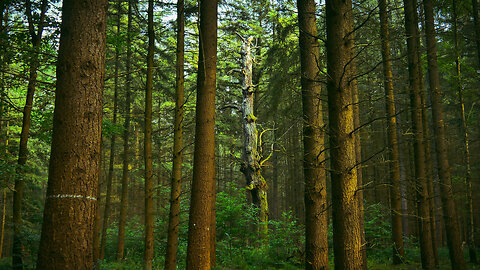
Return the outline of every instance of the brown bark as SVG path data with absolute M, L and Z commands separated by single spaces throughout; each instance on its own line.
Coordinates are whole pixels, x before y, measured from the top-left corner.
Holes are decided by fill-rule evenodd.
M 214 129 L 215 119 L 216 62 L 217 42 L 217 0 L 199 0 L 199 17 L 199 54 L 197 84 L 197 94 L 195 140 L 194 153 L 193 178 L 191 192 L 191 198 L 187 254 L 187 269 L 210 269 L 215 257 L 214 250 L 210 250 L 214 247 L 215 227 L 214 221 L 215 185 L 215 133 Z
M 30 58 L 29 76 L 27 90 L 26 102 L 23 111 L 23 115 L 22 128 L 20 136 L 19 149 L 16 172 L 14 192 L 13 193 L 13 225 L 14 229 L 13 242 L 12 265 L 13 269 L 18 270 L 23 269 L 23 258 L 22 251 L 23 247 L 22 240 L 22 211 L 23 189 L 25 177 L 23 168 L 26 164 L 28 152 L 28 140 L 31 123 L 31 115 L 33 104 L 36 85 L 37 71 L 40 64 L 36 54 L 40 48 L 43 31 L 45 15 L 48 1 L 43 0 L 41 4 L 40 19 L 36 30 L 34 25 L 31 7 L 31 2 L 27 0 L 25 6 L 30 38 L 33 54 Z
M 3 250 L 4 242 L 5 230 L 6 212 L 6 188 L 4 188 L 3 191 L 3 198 L 2 205 L 3 203 L 2 220 L 1 230 L 0 241 L 0 258 L 3 258 Z
M 348 0 L 344 1 L 336 0 L 326 0 L 327 49 L 327 81 L 329 116 L 332 193 L 333 226 L 335 269 L 361 269 L 363 264 L 361 241 L 360 216 L 357 193 L 358 189 L 354 132 L 354 115 L 352 103 L 353 95 L 353 62 L 352 55 L 354 43 L 353 34 L 353 25 L 352 2 Z
M 380 19 L 381 23 L 380 29 L 380 33 L 382 45 L 382 55 L 383 65 L 384 83 L 386 104 L 387 132 L 390 161 L 389 165 L 390 179 L 390 200 L 392 224 L 393 256 L 393 264 L 402 264 L 405 255 L 404 250 L 402 219 L 402 205 L 400 189 L 400 175 L 399 148 L 398 143 L 394 88 L 393 83 L 392 65 L 390 53 L 389 32 L 386 0 L 379 0 Z
M 175 120 L 174 129 L 173 163 L 171 185 L 170 207 L 167 246 L 165 260 L 165 270 L 175 270 L 176 266 L 178 242 L 180 209 L 181 184 L 182 176 L 183 148 L 183 131 L 184 101 L 184 47 L 185 25 L 184 0 L 177 0 L 177 23 L 176 76 Z
M 130 133 L 131 101 L 131 63 L 132 51 L 131 46 L 132 24 L 133 0 L 128 0 L 127 34 L 126 47 L 127 45 L 126 66 L 126 84 L 125 91 L 126 89 L 125 117 L 123 139 L 123 160 L 121 198 L 118 235 L 116 259 L 120 261 L 124 259 L 125 233 L 125 227 L 127 216 L 128 200 L 128 196 L 130 156 L 130 151 L 129 138 Z
M 321 97 L 319 44 L 316 39 L 317 31 L 315 13 L 316 9 L 314 0 L 297 0 L 299 27 L 299 35 L 303 114 L 303 140 L 304 148 L 303 159 L 305 190 L 304 196 L 305 204 L 305 269 L 328 269 L 328 245 L 327 238 L 328 220 L 326 188 L 326 171 L 324 134 L 323 130 L 324 126 L 322 111 Z
M 144 148 L 145 170 L 145 239 L 144 262 L 144 270 L 151 270 L 153 261 L 154 235 L 154 218 L 153 197 L 154 193 L 153 180 L 152 140 L 152 105 L 153 79 L 155 39 L 153 13 L 154 7 L 153 0 L 148 0 L 148 43 L 147 66 L 147 73 L 145 99 L 145 121 Z
M 455 50 L 456 74 L 456 82 L 459 104 L 460 120 L 461 122 L 460 129 L 463 142 L 463 157 L 465 165 L 465 178 L 464 182 L 465 186 L 465 203 L 466 211 L 465 215 L 466 238 L 469 251 L 469 256 L 472 263 L 477 263 L 477 259 L 475 245 L 474 241 L 475 229 L 473 222 L 473 212 L 472 189 L 472 181 L 471 162 L 469 133 L 465 113 L 465 105 L 463 95 L 460 67 L 460 53 L 459 49 L 458 26 L 457 19 L 456 0 L 452 0 L 453 4 L 452 6 L 454 39 Z
M 415 186 L 417 197 L 417 207 L 419 230 L 422 266 L 425 269 L 433 269 L 435 265 L 432 243 L 428 199 L 428 191 L 426 169 L 425 143 L 422 113 L 423 108 L 421 98 L 422 93 L 421 74 L 419 54 L 419 40 L 418 19 L 416 11 L 416 0 L 404 0 L 405 21 L 405 25 L 407 41 L 407 54 L 409 69 L 410 99 L 412 113 L 414 140 L 414 146 Z
M 107 230 L 109 223 L 111 203 L 112 184 L 114 176 L 115 151 L 116 141 L 116 133 L 113 133 L 110 139 L 110 156 L 108 169 L 108 173 L 106 185 L 107 185 L 106 190 L 104 211 L 101 238 L 99 260 L 103 261 L 105 254 L 105 250 L 107 234 Z M 118 81 L 120 49 L 118 45 L 115 47 L 114 80 L 114 86 L 113 115 L 112 124 L 115 125 L 117 124 L 118 100 L 118 87 L 119 83 Z M 117 30 L 117 38 L 120 34 L 121 22 L 120 23 L 121 16 L 121 0 L 117 0 L 117 12 L 116 16 Z
M 37 266 L 37 269 L 76 269 L 92 269 L 94 222 L 97 204 L 97 192 L 100 169 L 100 155 L 102 108 L 102 94 L 104 81 L 105 59 L 107 0 L 93 0 L 85 2 L 66 0 L 63 4 L 61 33 L 57 67 L 56 97 L 53 124 L 53 133 L 47 192 Z

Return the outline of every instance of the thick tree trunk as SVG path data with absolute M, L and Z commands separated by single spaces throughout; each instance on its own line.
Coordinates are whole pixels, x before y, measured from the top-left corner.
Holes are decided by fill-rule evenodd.
M 456 5 L 456 0 L 452 0 L 453 4 L 452 6 L 454 39 L 455 50 L 456 74 L 456 83 L 458 96 L 460 119 L 461 123 L 460 128 L 463 141 L 463 156 L 465 167 L 465 203 L 466 211 L 465 215 L 466 227 L 466 238 L 469 250 L 470 262 L 477 264 L 477 259 L 475 245 L 474 241 L 475 229 L 473 222 L 473 212 L 472 189 L 472 177 L 470 148 L 469 143 L 470 143 L 467 122 L 465 112 L 465 105 L 463 95 L 460 66 L 460 54 L 458 32 L 457 14 Z
M 297 0 L 299 27 L 299 36 L 301 71 L 303 115 L 303 138 L 304 150 L 303 159 L 305 190 L 305 233 L 306 237 L 305 248 L 305 269 L 328 269 L 328 243 L 327 238 L 328 220 L 326 186 L 326 172 L 324 130 L 325 124 L 323 120 L 321 97 L 319 44 L 316 39 L 317 31 L 315 14 L 316 9 L 314 0 Z
M 165 260 L 165 270 L 175 270 L 176 266 L 178 242 L 180 209 L 181 184 L 182 176 L 183 148 L 183 131 L 184 101 L 184 45 L 185 27 L 184 0 L 177 0 L 177 23 L 176 76 L 176 87 L 174 137 L 172 174 L 171 183 L 170 209 L 169 216 L 169 222 L 167 244 Z
M 343 1 L 337 0 L 326 0 L 327 49 L 327 84 L 329 111 L 332 194 L 333 226 L 335 269 L 362 269 L 363 261 L 361 242 L 360 215 L 357 193 L 358 189 L 355 146 L 355 137 L 351 135 L 354 131 L 354 115 L 352 103 L 353 97 L 353 79 L 352 53 L 354 45 L 352 4 L 350 0 Z
M 53 124 L 53 133 L 47 192 L 37 266 L 37 269 L 54 269 L 71 270 L 93 269 L 93 244 L 94 222 L 97 204 L 97 192 L 100 169 L 101 122 L 103 105 L 102 98 L 105 64 L 107 0 L 93 0 L 84 2 L 64 0 L 62 10 L 62 21 L 60 43 L 57 66 L 56 97 Z
M 399 150 L 397 132 L 396 112 L 395 105 L 395 99 L 390 51 L 388 19 L 386 0 L 379 0 L 380 20 L 381 24 L 380 29 L 380 33 L 382 45 L 382 54 L 386 105 L 387 131 L 390 161 L 389 165 L 390 173 L 390 200 L 392 224 L 393 256 L 393 264 L 399 264 L 403 263 L 405 254 L 404 251 L 403 234 L 402 219 L 402 205 L 400 189 L 400 173 Z
M 116 259 L 120 261 L 124 259 L 125 233 L 125 228 L 127 216 L 128 200 L 128 196 L 130 156 L 130 148 L 129 144 L 131 108 L 131 73 L 131 63 L 132 51 L 131 46 L 132 24 L 132 17 L 134 0 L 128 0 L 127 34 L 126 47 L 127 45 L 126 66 L 126 84 L 125 88 L 126 92 L 125 111 L 125 118 L 123 136 L 123 160 L 121 198 L 118 235 Z
M 153 180 L 152 142 L 152 105 L 153 79 L 155 39 L 153 13 L 154 7 L 153 0 L 148 0 L 148 43 L 147 66 L 146 91 L 145 94 L 145 121 L 144 144 L 145 174 L 145 236 L 144 265 L 144 270 L 151 270 L 153 261 L 154 235 L 154 218 L 153 197 L 154 193 Z
M 199 35 L 200 39 L 197 84 L 197 94 L 195 140 L 194 154 L 193 177 L 191 192 L 191 198 L 187 254 L 187 269 L 211 269 L 215 256 L 214 246 L 215 232 L 215 207 L 215 133 L 214 129 L 215 119 L 216 62 L 217 44 L 217 0 L 199 0 L 199 7 Z
M 243 96 L 242 111 L 244 138 L 243 161 L 241 169 L 246 179 L 247 189 L 251 192 L 252 202 L 258 209 L 259 213 L 258 216 L 260 237 L 265 238 L 268 233 L 268 213 L 267 190 L 266 182 L 261 173 L 260 157 L 261 157 L 259 141 L 259 135 L 256 126 L 257 117 L 254 114 L 254 87 L 252 83 L 252 74 L 253 60 L 251 54 L 251 43 L 254 37 L 250 37 L 242 42 L 242 62 L 243 68 L 241 82 Z
M 417 195 L 417 206 L 422 265 L 423 269 L 433 269 L 435 266 L 434 256 L 432 246 L 430 221 L 429 214 L 427 177 L 426 172 L 425 143 L 422 113 L 423 108 L 421 98 L 422 92 L 422 88 L 420 76 L 421 74 L 419 56 L 419 34 L 415 0 L 404 0 L 405 21 L 405 25 L 407 40 L 407 53 L 409 68 L 410 98 L 412 113 L 414 140 L 415 178 L 416 180 L 415 187 Z
M 100 251 L 99 260 L 103 261 L 105 254 L 105 250 L 107 234 L 107 230 L 109 223 L 111 203 L 112 184 L 114 176 L 115 151 L 116 141 L 116 135 L 114 132 L 110 140 L 110 155 L 108 171 L 105 203 L 102 230 L 101 236 Z M 118 80 L 120 51 L 120 47 L 115 45 L 114 82 L 113 118 L 112 121 L 113 125 L 117 125 L 118 99 L 118 87 L 119 83 Z M 122 0 L 117 0 L 117 22 L 117 37 L 120 37 L 121 21 L 120 23 L 121 15 L 121 4 Z
M 23 258 L 22 251 L 23 247 L 22 234 L 22 211 L 23 189 L 25 179 L 24 168 L 26 164 L 28 152 L 28 140 L 31 123 L 31 115 L 33 104 L 36 85 L 37 71 L 39 64 L 38 56 L 36 54 L 40 48 L 43 31 L 43 25 L 48 1 L 43 0 L 41 4 L 40 19 L 36 32 L 32 16 L 31 1 L 26 0 L 26 13 L 33 54 L 30 58 L 29 76 L 27 90 L 26 102 L 23 111 L 23 118 L 19 144 L 19 149 L 16 172 L 14 192 L 13 193 L 13 226 L 14 228 L 13 243 L 12 266 L 14 270 L 19 270 L 23 269 Z

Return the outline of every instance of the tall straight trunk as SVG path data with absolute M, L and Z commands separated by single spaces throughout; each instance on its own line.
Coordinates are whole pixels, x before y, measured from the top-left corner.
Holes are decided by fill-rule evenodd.
M 297 0 L 299 27 L 299 37 L 303 114 L 303 140 L 304 148 L 303 159 L 305 190 L 304 194 L 305 206 L 305 269 L 328 269 L 328 243 L 327 238 L 328 220 L 326 186 L 326 171 L 324 134 L 323 129 L 325 124 L 323 120 L 321 98 L 320 69 L 319 45 L 316 39 L 317 33 L 316 19 L 315 15 L 316 9 L 314 0 Z
M 400 175 L 399 148 L 398 143 L 396 114 L 392 67 L 390 49 L 387 5 L 386 0 L 379 0 L 380 20 L 381 24 L 380 29 L 380 33 L 382 45 L 382 53 L 386 107 L 387 129 L 387 137 L 389 149 L 389 153 L 390 191 L 390 198 L 391 216 L 393 248 L 393 264 L 399 264 L 403 263 L 405 255 L 404 251 L 402 217 L 402 205 L 400 189 L 401 180 Z
M 361 242 L 360 215 L 357 193 L 358 189 L 355 146 L 354 129 L 354 111 L 351 105 L 353 97 L 354 78 L 352 62 L 352 53 L 354 45 L 352 4 L 351 0 L 327 0 L 326 4 L 327 50 L 327 80 L 330 138 L 330 145 L 332 192 L 333 228 L 335 264 L 335 269 L 362 269 L 363 261 Z
M 242 103 L 242 119 L 244 135 L 243 161 L 241 169 L 246 179 L 247 189 L 251 194 L 252 202 L 258 210 L 259 232 L 262 239 L 266 237 L 268 233 L 268 216 L 267 187 L 266 182 L 261 173 L 260 155 L 261 156 L 259 141 L 259 136 L 256 125 L 257 118 L 254 114 L 254 85 L 252 84 L 253 72 L 253 59 L 251 55 L 251 43 L 254 37 L 243 40 L 241 53 L 242 57 L 242 72 L 241 83 L 243 100 Z
M 23 115 L 22 128 L 20 136 L 19 147 L 14 190 L 13 195 L 13 223 L 14 231 L 13 240 L 12 269 L 19 270 L 23 269 L 23 258 L 22 251 L 23 247 L 22 240 L 22 211 L 23 189 L 25 178 L 24 167 L 26 164 L 28 152 L 27 146 L 28 142 L 29 132 L 31 124 L 31 115 L 33 104 L 36 85 L 37 73 L 39 66 L 39 61 L 37 53 L 40 49 L 43 31 L 45 15 L 48 1 L 43 0 L 41 4 L 40 19 L 36 31 L 31 8 L 31 1 L 27 0 L 25 5 L 26 7 L 26 13 L 33 54 L 30 58 L 29 76 L 27 90 L 26 102 L 23 111 Z
M 100 165 L 101 126 L 103 105 L 102 97 L 104 81 L 107 13 L 108 2 L 104 0 L 92 0 L 84 2 L 64 0 L 62 10 L 62 19 L 60 43 L 57 65 L 57 79 L 52 142 L 47 193 L 37 265 L 37 269 L 60 269 L 71 270 L 93 269 L 93 244 L 94 222 L 97 204 L 97 193 Z
M 194 155 L 193 176 L 191 191 L 191 198 L 187 254 L 187 269 L 210 269 L 214 263 L 215 251 L 213 250 L 215 237 L 215 134 L 214 126 L 215 122 L 215 106 L 217 43 L 217 0 L 199 0 L 199 59 L 198 64 L 196 118 Z
M 3 198 L 2 205 L 3 203 L 2 220 L 1 230 L 0 241 L 0 259 L 3 258 L 3 250 L 4 242 L 5 230 L 6 212 L 6 197 L 7 199 L 6 192 L 6 188 L 4 188 L 3 191 Z
M 471 157 L 470 152 L 468 127 L 465 112 L 465 105 L 463 95 L 460 66 L 460 54 L 458 32 L 458 28 L 456 4 L 456 0 L 452 0 L 453 4 L 452 6 L 454 39 L 455 50 L 456 76 L 456 82 L 459 104 L 459 108 L 461 124 L 460 128 L 464 147 L 463 155 L 465 166 L 465 197 L 466 201 L 465 203 L 466 211 L 465 215 L 466 227 L 466 238 L 469 250 L 470 262 L 477 264 L 477 259 L 475 245 L 474 241 L 475 229 L 473 222 L 473 212 L 472 189 Z
M 472 13 L 474 21 L 475 35 L 476 46 L 477 52 L 477 69 L 480 69 L 480 22 L 478 12 L 478 0 L 472 0 Z
M 422 266 L 425 269 L 433 269 L 435 265 L 434 255 L 432 245 L 429 212 L 428 190 L 426 170 L 425 143 L 422 112 L 423 109 L 421 97 L 422 93 L 421 74 L 421 68 L 419 64 L 419 34 L 415 0 L 404 0 L 405 22 L 405 26 L 407 41 L 407 54 L 409 69 L 410 100 L 411 106 L 414 137 L 414 145 L 415 187 L 417 198 L 417 206 L 421 254 Z
M 274 139 L 273 140 L 274 144 L 272 150 L 273 151 L 272 156 L 272 188 L 270 192 L 271 196 L 271 202 L 270 206 L 271 214 L 271 219 L 277 219 L 279 216 L 279 211 L 280 201 L 278 189 L 278 184 L 279 182 L 278 177 L 279 173 L 278 166 L 279 166 L 278 161 L 278 148 L 276 140 L 277 140 L 278 134 L 278 128 L 275 128 L 273 132 Z M 274 116 L 275 114 L 275 119 L 277 119 L 276 117 L 277 113 L 275 111 Z
M 124 257 L 125 235 L 125 227 L 127 215 L 128 201 L 129 172 L 130 160 L 130 147 L 129 147 L 131 107 L 131 64 L 132 51 L 131 46 L 132 24 L 132 16 L 134 1 L 136 0 L 128 0 L 127 30 L 126 47 L 127 45 L 126 66 L 126 83 L 125 88 L 126 92 L 125 111 L 125 117 L 123 139 L 123 161 L 122 178 L 121 199 L 118 234 L 117 249 L 116 259 L 121 261 Z
M 153 79 L 155 39 L 153 13 L 154 7 L 153 0 L 148 0 L 148 43 L 147 66 L 146 91 L 145 94 L 145 121 L 144 148 L 145 170 L 145 239 L 144 262 L 144 270 L 152 270 L 154 240 L 154 216 L 153 197 L 154 193 L 153 180 L 152 142 L 152 105 Z
M 95 216 L 94 223 L 94 231 L 92 243 L 93 245 L 93 268 L 96 269 L 99 267 L 100 263 L 100 243 L 101 209 L 101 200 L 102 174 L 102 169 L 104 166 L 102 162 L 105 159 L 104 154 L 104 148 L 103 146 L 104 142 L 103 137 L 103 133 L 100 140 L 101 144 L 100 151 L 100 166 L 98 178 L 98 185 L 96 197 L 98 199 Z
M 169 222 L 167 244 L 165 260 L 165 270 L 175 270 L 176 266 L 178 242 L 180 209 L 181 184 L 182 176 L 183 148 L 183 128 L 184 106 L 184 47 L 185 25 L 184 0 L 177 0 L 177 38 L 176 61 L 176 86 L 175 109 L 174 139 L 173 156 L 170 203 Z
M 116 135 L 117 134 L 113 133 L 110 139 L 110 155 L 107 180 L 107 185 L 105 199 L 104 215 L 102 229 L 99 260 L 103 261 L 105 254 L 105 250 L 107 235 L 107 227 L 108 229 L 111 207 L 111 202 L 112 184 L 114 176 L 115 151 L 116 141 Z M 118 99 L 118 88 L 119 66 L 120 50 L 119 45 L 115 46 L 114 79 L 114 92 L 113 117 L 112 121 L 113 125 L 117 125 Z M 121 15 L 121 8 L 122 0 L 117 0 L 117 12 L 116 16 L 117 32 L 117 38 L 120 36 L 121 22 L 120 23 Z

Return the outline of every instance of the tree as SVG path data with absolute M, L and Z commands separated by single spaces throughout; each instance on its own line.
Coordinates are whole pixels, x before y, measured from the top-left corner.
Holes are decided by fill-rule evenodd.
M 100 164 L 101 124 L 102 116 L 102 97 L 105 62 L 107 0 L 94 0 L 83 2 L 65 0 L 63 3 L 61 33 L 57 70 L 56 96 L 53 125 L 53 136 L 50 159 L 48 188 L 45 206 L 37 269 L 92 269 L 93 249 L 94 220 L 97 204 L 97 193 Z
M 145 239 L 144 262 L 144 270 L 151 270 L 152 266 L 154 242 L 154 224 L 153 201 L 154 188 L 153 187 L 153 172 L 152 149 L 152 100 L 154 59 L 155 41 L 155 37 L 153 21 L 153 11 L 154 9 L 153 0 L 148 0 L 148 43 L 147 66 L 147 73 L 145 99 L 145 127 L 144 148 L 145 170 Z
M 187 269 L 210 269 L 214 263 L 215 253 L 214 247 L 215 231 L 215 142 L 215 103 L 217 36 L 217 0 L 199 0 L 199 56 L 197 78 L 197 95 L 194 155 L 193 178 L 191 190 L 191 197 L 187 254 Z
M 25 177 L 23 171 L 26 164 L 28 152 L 28 140 L 31 123 L 31 117 L 37 77 L 37 70 L 40 64 L 36 53 L 39 51 L 41 44 L 45 18 L 48 5 L 48 1 L 42 0 L 38 24 L 36 31 L 32 12 L 31 1 L 27 0 L 25 5 L 29 31 L 33 52 L 30 62 L 26 101 L 23 112 L 22 130 L 20 136 L 17 173 L 15 180 L 15 188 L 13 194 L 13 213 L 14 235 L 13 246 L 12 263 L 13 269 L 18 270 L 23 269 L 22 248 L 23 248 L 22 239 L 22 206 L 24 183 Z
M 352 3 L 351 1 L 327 0 L 326 5 L 326 15 L 327 37 L 326 47 L 327 59 L 327 80 L 331 166 L 334 251 L 336 269 L 361 269 L 363 264 L 361 242 L 360 219 L 360 211 L 358 201 L 357 164 L 356 159 L 354 129 L 354 115 L 352 103 L 354 82 L 354 60 L 352 55 L 354 45 Z
M 305 240 L 305 269 L 328 269 L 328 246 L 327 237 L 328 219 L 326 189 L 326 168 L 324 138 L 324 125 L 322 113 L 321 97 L 319 44 L 316 39 L 317 31 L 315 13 L 316 9 L 314 0 L 297 0 L 299 27 L 299 36 L 301 71 L 302 96 L 303 110 L 303 132 L 304 154 L 303 154 L 305 186 Z
M 452 268 L 459 269 L 466 269 L 466 266 L 461 246 L 461 238 L 457 218 L 455 203 L 453 196 L 452 186 L 446 141 L 442 102 L 442 93 L 440 87 L 440 81 L 437 57 L 437 47 L 435 35 L 435 29 L 433 7 L 433 0 L 423 0 L 425 16 L 425 25 L 427 54 L 429 83 L 429 90 L 432 107 L 432 114 L 435 145 L 437 160 L 438 173 L 441 184 L 440 187 L 447 240 Z
M 431 232 L 428 202 L 428 193 L 426 169 L 425 148 L 425 142 L 423 124 L 424 126 L 422 113 L 423 107 L 421 99 L 422 91 L 420 62 L 419 57 L 419 41 L 418 20 L 416 10 L 416 0 L 404 0 L 405 24 L 405 28 L 407 39 L 407 52 L 409 76 L 410 102 L 413 123 L 414 143 L 415 177 L 415 188 L 417 195 L 417 200 L 419 232 L 421 250 L 422 266 L 425 269 L 433 269 L 435 265 L 431 237 Z
M 171 186 L 169 222 L 167 244 L 165 259 L 165 270 L 175 270 L 177 254 L 179 229 L 180 207 L 181 186 L 182 174 L 183 150 L 183 134 L 184 102 L 184 49 L 185 23 L 184 0 L 177 0 L 177 33 L 176 56 L 176 79 L 175 98 L 174 135 L 173 158 Z
M 121 203 L 119 221 L 117 249 L 117 260 L 123 260 L 124 256 L 125 242 L 125 227 L 127 215 L 128 195 L 130 156 L 130 148 L 129 144 L 130 132 L 131 94 L 131 86 L 132 78 L 131 73 L 132 43 L 132 16 L 134 3 L 133 0 L 128 0 L 127 36 L 126 45 L 127 49 L 126 62 L 126 83 L 125 88 L 126 92 L 125 111 L 125 115 L 123 135 L 123 158 L 121 198 Z

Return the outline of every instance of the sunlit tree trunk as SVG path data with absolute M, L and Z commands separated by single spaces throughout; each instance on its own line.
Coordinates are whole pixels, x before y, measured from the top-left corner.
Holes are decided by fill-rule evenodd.
M 297 0 L 299 27 L 299 35 L 303 115 L 303 138 L 304 150 L 303 159 L 305 190 L 305 257 L 305 269 L 328 269 L 328 243 L 327 238 L 328 220 L 326 186 L 326 170 L 324 132 L 324 124 L 322 112 L 320 74 L 320 68 L 319 45 L 316 39 L 317 30 L 315 13 L 316 9 L 314 0 Z
M 130 156 L 129 136 L 130 134 L 131 94 L 131 67 L 132 47 L 131 43 L 132 27 L 133 0 L 128 0 L 127 37 L 126 44 L 127 48 L 126 63 L 126 83 L 125 88 L 126 92 L 125 111 L 125 118 L 123 136 L 123 159 L 121 199 L 118 235 L 116 259 L 121 261 L 124 257 L 125 240 L 125 227 L 127 215 L 128 201 L 128 196 Z
M 421 99 L 422 91 L 419 55 L 419 34 L 415 0 L 404 0 L 405 25 L 407 40 L 407 54 L 409 71 L 410 99 L 412 114 L 414 138 L 414 156 L 415 178 L 415 188 L 417 195 L 417 208 L 419 231 L 422 265 L 423 269 L 433 269 L 435 266 L 434 256 L 432 246 L 428 199 L 428 190 L 426 170 L 425 143 L 422 112 L 423 108 Z
M 26 8 L 26 15 L 28 22 L 29 33 L 33 51 L 30 57 L 29 77 L 28 81 L 26 101 L 23 111 L 23 115 L 22 128 L 20 136 L 19 148 L 14 189 L 13 196 L 13 225 L 14 229 L 13 242 L 12 265 L 13 269 L 18 270 L 23 269 L 23 258 L 22 251 L 23 247 L 22 234 L 22 207 L 24 183 L 26 179 L 23 167 L 26 165 L 28 150 L 27 146 L 28 142 L 29 132 L 31 124 L 31 114 L 33 105 L 39 61 L 37 53 L 40 49 L 44 25 L 45 15 L 48 5 L 48 1 L 43 0 L 41 4 L 40 19 L 36 31 L 31 8 L 31 1 L 27 0 L 25 4 Z
M 182 172 L 183 152 L 183 127 L 184 105 L 184 43 L 185 27 L 184 0 L 177 0 L 177 29 L 176 70 L 176 88 L 175 111 L 174 137 L 172 174 L 171 183 L 170 209 L 169 216 L 168 236 L 165 260 L 165 270 L 172 270 L 176 269 L 176 265 L 178 242 L 179 228 L 180 206 Z
M 197 95 L 196 116 L 193 179 L 192 183 L 187 254 L 187 269 L 210 269 L 214 263 L 215 253 L 213 249 L 215 236 L 215 163 L 215 106 L 217 43 L 217 0 L 199 0 L 199 54 L 197 84 Z
M 458 28 L 456 4 L 456 0 L 453 0 L 453 5 L 452 5 L 454 40 L 455 49 L 456 77 L 456 84 L 458 96 L 461 125 L 460 125 L 464 151 L 463 155 L 465 166 L 465 195 L 466 199 L 465 203 L 466 211 L 465 213 L 467 242 L 469 250 L 470 261 L 473 263 L 477 263 L 476 251 L 474 242 L 475 228 L 473 222 L 473 212 L 472 189 L 472 177 L 470 147 L 469 142 L 470 144 L 469 134 L 465 112 L 465 105 L 463 95 L 460 66 L 460 54 L 459 47 Z
M 145 172 L 145 234 L 144 265 L 144 270 L 151 270 L 153 261 L 154 235 L 154 218 L 153 197 L 154 193 L 153 180 L 152 142 L 152 105 L 153 79 L 155 39 L 153 13 L 154 7 L 153 0 L 148 0 L 148 43 L 147 66 L 146 91 L 145 94 L 145 123 L 144 146 Z
M 354 78 L 352 62 L 352 53 L 354 45 L 352 4 L 350 0 L 343 1 L 339 0 L 327 0 L 326 5 L 327 49 L 327 80 L 330 140 L 331 173 L 332 187 L 333 233 L 334 243 L 335 269 L 362 269 L 363 263 L 361 242 L 360 215 L 357 193 L 358 189 L 355 146 L 354 125 L 354 113 L 352 104 L 353 96 Z
M 74 270 L 93 269 L 93 243 L 94 225 L 97 203 L 97 193 L 100 165 L 101 126 L 103 105 L 102 95 L 104 82 L 107 12 L 108 3 L 104 0 L 92 0 L 84 2 L 63 0 L 61 34 L 57 65 L 57 79 L 52 142 L 47 193 L 37 265 L 37 269 L 57 269 Z
M 388 19 L 387 7 L 386 0 L 379 0 L 380 20 L 380 34 L 382 45 L 382 53 L 386 106 L 387 128 L 387 132 L 390 160 L 389 166 L 390 174 L 390 200 L 392 224 L 393 256 L 393 264 L 401 264 L 404 259 L 403 227 L 402 226 L 402 205 L 400 189 L 400 173 L 399 150 L 397 132 L 396 112 L 395 105 L 395 99 L 390 49 Z

